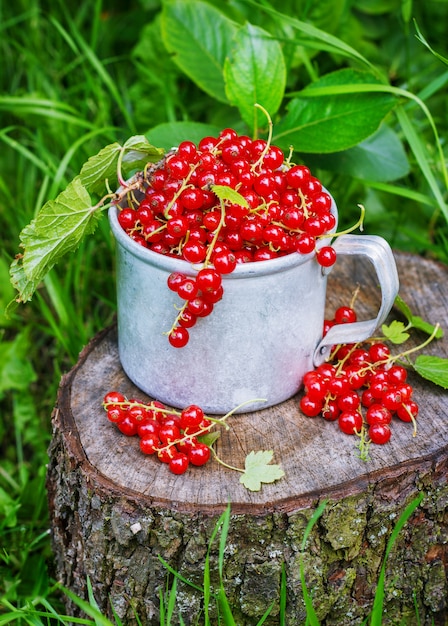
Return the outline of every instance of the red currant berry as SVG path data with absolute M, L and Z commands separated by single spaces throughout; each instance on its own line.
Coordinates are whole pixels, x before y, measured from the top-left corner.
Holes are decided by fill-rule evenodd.
M 325 246 L 321 248 L 316 252 L 316 257 L 319 264 L 323 267 L 331 267 L 336 261 L 337 254 L 334 248 L 330 246 Z
M 180 143 L 177 149 L 177 155 L 184 158 L 188 161 L 193 162 L 194 158 L 197 153 L 197 149 L 195 144 L 191 141 L 184 140 Z
M 198 317 L 203 317 L 207 315 L 206 310 L 206 304 L 205 300 L 201 297 L 198 296 L 188 301 L 187 308 L 188 312 Z
M 399 365 L 394 365 L 387 370 L 388 376 L 388 381 L 392 384 L 396 384 L 405 383 L 407 376 L 407 370 L 403 366 Z
M 296 241 L 296 249 L 298 253 L 304 254 L 308 254 L 314 251 L 316 242 L 314 237 L 306 233 L 302 233 Z
M 410 422 L 417 417 L 419 410 L 418 404 L 412 400 L 408 400 L 399 405 L 396 411 L 397 417 L 402 421 L 406 422 Z
M 204 413 L 201 407 L 193 404 L 187 407 L 182 410 L 180 418 L 181 422 L 181 428 L 184 429 L 188 427 L 195 426 L 200 424 L 204 418 Z
M 166 168 L 171 176 L 175 180 L 182 180 L 189 174 L 190 170 L 190 166 L 187 160 L 181 156 L 175 154 L 167 158 L 166 163 Z
M 173 329 L 169 334 L 168 338 L 170 343 L 174 347 L 179 348 L 183 347 L 188 344 L 189 338 L 189 334 L 187 329 L 183 327 L 179 326 Z
M 182 248 L 182 255 L 184 259 L 194 264 L 200 263 L 206 258 L 207 249 L 205 245 L 199 242 L 189 239 Z
M 125 415 L 125 417 L 119 422 L 117 424 L 118 429 L 125 435 L 130 437 L 136 435 L 138 432 L 138 425 L 136 421 L 129 415 Z
M 306 393 L 301 399 L 299 404 L 301 412 L 308 417 L 315 417 L 321 413 L 323 406 L 323 401 L 310 398 Z
M 366 420 L 369 425 L 376 424 L 389 424 L 392 420 L 392 414 L 386 407 L 381 404 L 375 403 L 368 408 L 366 412 Z
M 291 187 L 296 188 L 301 188 L 305 182 L 309 180 L 311 176 L 310 170 L 306 166 L 300 165 L 295 165 L 289 169 L 286 173 L 286 178 L 287 182 Z
M 328 387 L 328 382 L 320 375 L 316 373 L 316 376 L 314 377 L 306 384 L 305 389 L 306 395 L 313 400 L 323 400 L 327 393 Z
M 391 430 L 388 424 L 382 423 L 373 423 L 368 430 L 368 434 L 370 439 L 372 443 L 382 445 L 386 443 L 390 440 L 391 436 Z
M 138 425 L 138 433 L 139 437 L 143 438 L 149 435 L 157 435 L 159 431 L 160 426 L 159 422 L 155 419 L 151 419 Z
M 330 380 L 329 385 L 329 391 L 332 395 L 339 396 L 343 395 L 350 391 L 351 387 L 350 386 L 350 382 L 347 376 L 343 374 L 340 374 Z
M 118 406 L 113 406 L 112 404 L 107 410 L 107 416 L 108 420 L 114 423 L 118 423 L 122 421 L 125 417 L 127 413 L 128 412 L 124 409 Z
M 395 412 L 402 403 L 403 399 L 400 391 L 395 385 L 386 389 L 383 393 L 381 397 L 381 403 L 392 412 Z
M 196 282 L 199 289 L 204 293 L 211 293 L 215 292 L 221 287 L 222 281 L 221 275 L 217 271 L 210 268 L 202 268 L 198 273 L 196 277 Z
M 339 407 L 341 411 L 353 411 L 357 409 L 360 405 L 360 399 L 356 391 L 350 391 L 338 396 L 337 401 Z
M 178 319 L 178 323 L 180 327 L 187 328 L 191 328 L 196 324 L 197 320 L 197 316 L 195 315 L 190 311 L 186 308 L 185 308 Z
M 118 221 L 121 226 L 124 230 L 129 230 L 134 228 L 138 219 L 138 214 L 136 210 L 129 208 L 123 208 L 118 215 Z
M 174 456 L 178 453 L 177 449 L 175 445 L 169 445 L 171 446 L 161 448 L 157 451 L 157 455 L 159 459 L 161 462 L 169 464 L 169 463 Z
M 153 454 L 157 451 L 161 444 L 160 440 L 156 434 L 147 434 L 140 438 L 139 446 L 141 451 L 145 454 L 149 455 Z
M 387 360 L 390 355 L 390 350 L 388 346 L 382 342 L 377 342 L 372 344 L 369 348 L 370 359 L 372 363 L 375 363 Z
M 221 274 L 227 274 L 232 272 L 235 268 L 237 263 L 235 255 L 232 251 L 228 250 L 223 250 L 220 252 L 216 252 L 213 256 L 213 264 L 216 271 Z
M 171 472 L 177 475 L 183 474 L 187 471 L 189 464 L 189 460 L 188 455 L 182 452 L 178 452 L 169 462 L 169 468 Z
M 340 306 L 336 311 L 334 315 L 334 320 L 337 324 L 352 323 L 357 321 L 357 315 L 354 309 L 348 306 Z
M 339 414 L 338 423 L 340 430 L 346 434 L 352 435 L 361 432 L 363 423 L 362 416 L 358 411 L 345 411 Z
M 181 438 L 180 429 L 173 425 L 164 424 L 160 427 L 158 435 L 161 442 L 165 444 L 169 444 L 173 443 Z
M 185 278 L 185 280 L 179 284 L 177 289 L 177 293 L 182 299 L 186 300 L 190 300 L 194 299 L 197 295 L 199 290 L 194 278 Z
M 336 401 L 334 400 L 329 400 L 325 405 L 322 410 L 322 416 L 328 421 L 333 421 L 337 420 L 341 411 Z
M 200 442 L 195 445 L 191 447 L 190 451 L 188 453 L 188 458 L 191 464 L 196 466 L 200 466 L 205 465 L 208 461 L 210 457 L 210 451 L 209 447 L 205 444 Z
M 169 234 L 173 236 L 181 238 L 185 236 L 189 228 L 188 222 L 186 218 L 182 216 L 174 217 L 168 220 L 166 229 Z
M 187 277 L 183 273 L 177 272 L 173 272 L 168 276 L 167 283 L 169 289 L 175 292 L 177 292 L 178 289 L 181 284 L 185 281 Z
M 111 405 L 118 404 L 126 402 L 126 399 L 124 395 L 116 391 L 110 391 L 104 396 L 103 400 L 103 404 L 106 405 Z

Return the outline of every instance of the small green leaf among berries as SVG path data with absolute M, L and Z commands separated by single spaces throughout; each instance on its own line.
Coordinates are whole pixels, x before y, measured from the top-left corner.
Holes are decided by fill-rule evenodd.
M 270 464 L 273 458 L 273 451 L 266 451 L 250 452 L 247 456 L 245 462 L 245 468 L 244 472 L 240 478 L 240 482 L 250 491 L 259 491 L 263 483 L 272 483 L 280 479 L 284 476 L 284 472 L 279 465 Z
M 247 199 L 238 192 L 232 188 L 228 186 L 224 185 L 212 185 L 211 188 L 212 190 L 220 200 L 227 201 L 234 204 L 247 208 L 249 205 Z
M 383 324 L 381 329 L 386 339 L 395 344 L 402 344 L 409 339 L 409 334 L 406 330 L 405 326 L 402 321 L 393 320 L 390 325 Z

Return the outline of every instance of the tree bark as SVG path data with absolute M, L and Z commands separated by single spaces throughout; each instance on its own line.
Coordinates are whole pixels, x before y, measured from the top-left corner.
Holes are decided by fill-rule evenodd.
M 104 394 L 113 389 L 148 400 L 128 379 L 119 364 L 115 325 L 98 334 L 84 350 L 74 368 L 62 378 L 53 418 L 53 432 L 47 481 L 57 579 L 85 599 L 88 577 L 101 610 L 112 616 L 111 605 L 125 624 L 135 624 L 137 614 L 144 625 L 160 624 L 159 596 L 172 578 L 161 558 L 192 584 L 202 588 L 207 549 L 218 518 L 230 502 L 231 516 L 223 564 L 224 586 L 238 626 L 254 625 L 272 604 L 266 625 L 280 624 L 281 596 L 286 597 L 285 625 L 294 626 L 305 622 L 306 614 L 300 578 L 300 564 L 321 625 L 359 625 L 370 613 L 387 545 L 401 512 L 421 493 L 422 502 L 398 536 L 387 559 L 383 624 L 448 625 L 448 498 L 447 467 L 448 463 L 447 392 L 411 372 L 409 376 L 420 410 L 417 435 L 412 437 L 412 424 L 394 422 L 392 440 L 384 446 L 370 446 L 368 461 L 358 457 L 355 438 L 342 434 L 334 423 L 302 416 L 297 405 L 300 395 L 269 409 L 230 418 L 230 430 L 223 430 L 216 446 L 220 458 L 240 468 L 250 450 L 274 450 L 274 461 L 282 466 L 286 477 L 251 493 L 239 483 L 239 474 L 213 462 L 177 477 L 155 458 L 141 455 L 136 438 L 126 438 L 107 419 L 101 404 Z M 415 315 L 446 327 L 448 306 L 447 267 L 403 252 L 396 254 L 401 295 Z M 328 281 L 328 312 L 330 316 L 338 305 L 350 303 L 354 283 L 361 286 L 355 305 L 360 318 L 374 317 L 380 296 L 372 270 L 360 261 L 348 257 L 340 260 Z M 178 579 L 174 623 L 202 624 L 204 596 L 194 587 Z M 211 585 L 217 589 L 219 540 L 210 545 Z M 307 523 L 323 499 L 327 501 L 323 513 L 311 530 L 303 552 L 301 548 Z M 448 357 L 446 338 L 430 343 L 424 353 Z M 216 603 L 210 602 L 211 623 L 218 623 Z M 66 602 L 71 615 L 80 613 L 74 603 Z M 422 333 L 414 342 L 421 342 L 425 337 Z

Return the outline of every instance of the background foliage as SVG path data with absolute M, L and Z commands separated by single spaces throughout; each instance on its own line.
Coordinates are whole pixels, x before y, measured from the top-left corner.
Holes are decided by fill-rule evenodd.
M 7 316 L 2 312 L 15 295 L 7 271 L 19 248 L 19 234 L 46 200 L 57 197 L 89 157 L 114 140 L 122 143 L 133 134 L 146 134 L 153 145 L 168 148 L 185 138 L 195 139 L 230 125 L 241 132 L 266 136 L 266 122 L 252 106 L 257 101 L 268 109 L 274 121 L 274 141 L 287 150 L 294 145 L 294 161 L 304 161 L 333 193 L 340 210 L 342 226 L 357 221 L 359 202 L 367 208 L 365 231 L 385 236 L 393 247 L 448 262 L 446 157 L 448 57 L 446 31 L 448 8 L 447 0 L 320 0 L 164 0 L 117 1 L 85 0 L 22 0 L 0 4 L 0 118 L 0 213 L 2 240 L 0 267 L 0 595 L 2 606 L 19 607 L 51 596 L 51 565 L 45 497 L 46 450 L 51 432 L 50 417 L 61 375 L 71 366 L 90 337 L 113 320 L 115 304 L 113 249 L 107 221 L 101 219 L 96 233 L 48 274 L 30 304 Z

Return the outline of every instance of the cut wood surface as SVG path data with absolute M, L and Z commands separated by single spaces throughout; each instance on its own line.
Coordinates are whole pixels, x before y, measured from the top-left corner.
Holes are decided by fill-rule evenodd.
M 256 623 L 268 605 L 253 601 L 258 608 L 248 608 L 249 586 L 261 584 L 249 567 L 265 572 L 278 585 L 282 561 L 296 562 L 304 526 L 302 513 L 308 518 L 322 498 L 334 504 L 321 525 L 320 538 L 333 553 L 319 556 L 323 563 L 320 593 L 322 624 L 357 624 L 371 606 L 375 585 L 373 579 L 378 570 L 393 523 L 410 499 L 423 491 L 427 496 L 420 510 L 419 536 L 414 554 L 411 534 L 396 558 L 394 574 L 404 567 L 399 559 L 408 558 L 409 572 L 415 567 L 415 577 L 406 584 L 399 580 L 400 597 L 388 596 L 389 616 L 383 623 L 395 623 L 393 614 L 413 625 L 415 615 L 412 584 L 416 586 L 421 623 L 448 624 L 446 575 L 448 519 L 447 506 L 448 392 L 410 372 L 409 379 L 420 407 L 416 437 L 411 423 L 394 422 L 392 439 L 386 446 L 371 445 L 367 462 L 358 457 L 355 437 L 342 434 L 335 423 L 302 415 L 297 405 L 301 394 L 275 407 L 229 418 L 230 430 L 223 429 L 215 448 L 220 458 L 234 466 L 243 467 L 246 455 L 253 450 L 274 450 L 274 461 L 284 469 L 284 478 L 253 493 L 239 483 L 240 474 L 211 461 L 206 467 L 189 469 L 186 475 L 176 476 L 154 457 L 140 454 L 137 438 L 126 438 L 108 421 L 101 405 L 104 394 L 111 390 L 148 400 L 128 379 L 119 363 L 115 325 L 98 334 L 85 349 L 75 367 L 62 379 L 53 418 L 54 432 L 50 453 L 48 484 L 58 578 L 77 592 L 85 591 L 85 577 L 88 573 L 101 603 L 118 596 L 116 585 L 122 575 L 114 574 L 121 547 L 126 546 L 126 566 L 129 570 L 129 542 L 143 540 L 129 532 L 129 527 L 143 528 L 139 520 L 163 512 L 178 524 L 176 550 L 162 549 L 161 529 L 148 524 L 147 537 L 157 536 L 160 553 L 166 558 L 175 553 L 175 564 L 187 576 L 194 576 L 192 567 L 185 564 L 185 548 L 194 531 L 187 526 L 197 524 L 207 538 L 212 520 L 231 502 L 232 514 L 245 522 L 238 525 L 239 549 L 244 558 L 238 589 L 234 581 L 230 594 L 239 612 L 239 625 Z M 401 295 L 414 313 L 448 331 L 448 272 L 446 266 L 408 254 L 396 253 Z M 339 261 L 328 280 L 328 317 L 341 305 L 350 303 L 355 288 L 360 285 L 355 307 L 361 320 L 376 316 L 381 296 L 370 266 L 347 256 Z M 124 578 L 120 584 L 137 596 L 133 604 L 146 607 L 146 624 L 157 624 L 157 595 L 163 580 L 147 583 L 157 569 L 154 563 L 138 594 L 139 585 Z M 299 624 L 304 614 L 297 570 L 290 570 L 288 624 Z M 128 520 L 127 539 L 109 533 L 104 521 L 119 504 L 123 518 Z M 448 341 L 445 337 L 426 346 L 424 353 L 448 358 Z M 253 529 L 269 527 L 270 554 L 260 552 L 263 540 Z M 191 608 L 182 613 L 186 624 L 192 623 L 199 600 L 189 596 Z M 256 536 L 257 561 L 244 551 Z M 416 332 L 406 348 L 423 341 L 427 336 Z M 377 533 L 384 515 L 384 537 L 374 540 L 368 536 Z M 91 533 L 101 527 L 102 538 L 95 546 Z M 79 508 L 83 497 L 77 491 L 90 493 L 80 516 Z M 351 608 L 354 620 L 338 621 Z M 351 531 L 351 538 L 347 539 L 347 525 L 362 523 Z M 121 615 L 131 617 L 121 597 Z M 265 624 L 276 624 L 278 609 Z M 265 598 L 278 601 L 272 588 Z M 351 567 L 354 578 L 349 585 L 346 580 Z M 389 319 L 402 319 L 395 309 Z M 335 599 L 329 609 L 330 590 Z M 105 579 L 104 564 L 111 570 Z

